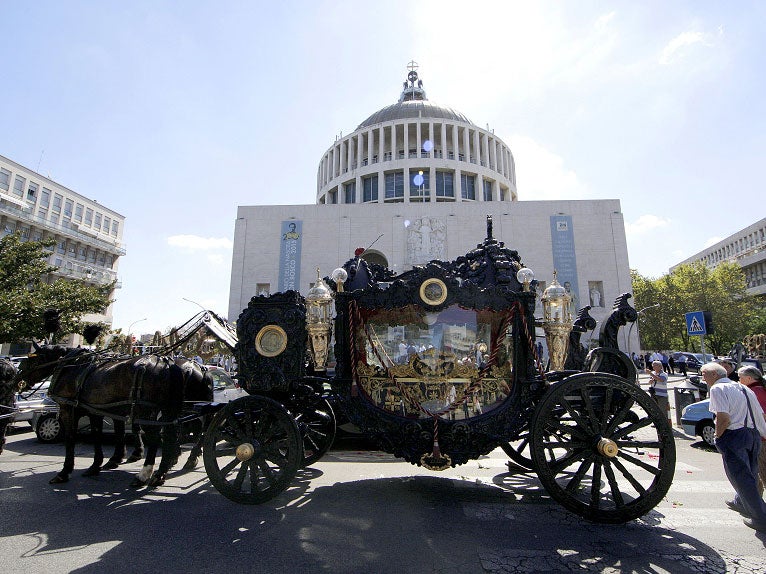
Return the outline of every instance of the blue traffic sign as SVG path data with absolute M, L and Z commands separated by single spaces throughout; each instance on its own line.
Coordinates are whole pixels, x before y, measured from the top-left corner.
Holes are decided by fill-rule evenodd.
M 707 334 L 705 320 L 703 311 L 697 311 L 684 314 L 685 316 L 688 335 L 703 335 Z

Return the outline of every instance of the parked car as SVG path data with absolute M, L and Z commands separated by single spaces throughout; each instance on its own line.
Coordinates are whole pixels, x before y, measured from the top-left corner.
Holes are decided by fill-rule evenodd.
M 707 399 L 689 405 L 682 410 L 681 423 L 685 433 L 694 436 L 700 436 L 704 442 L 710 446 L 714 446 L 715 432 L 713 414 L 709 409 L 710 401 Z
M 695 354 L 687 352 L 676 352 L 671 355 L 677 366 L 681 356 L 685 357 L 686 361 L 686 365 L 687 371 L 694 371 L 698 372 L 702 364 Z
M 45 443 L 56 442 L 62 440 L 63 434 L 58 418 L 59 407 L 51 398 L 45 398 L 31 415 L 30 423 L 35 431 L 39 441 Z M 212 365 L 204 365 L 214 380 L 214 402 L 225 403 L 248 394 L 247 392 L 240 388 L 234 379 L 222 368 Z M 78 422 L 78 433 L 85 434 L 90 433 L 90 424 L 88 416 L 83 416 Z M 114 434 L 113 421 L 109 418 L 104 418 L 103 430 L 104 434 Z M 186 434 L 192 434 L 196 429 L 192 428 L 198 425 L 200 421 L 192 421 L 190 431 Z M 127 427 L 126 432 L 131 433 L 131 429 Z
M 714 356 L 710 354 L 705 353 L 707 354 L 698 353 L 693 353 L 693 356 L 702 364 L 713 362 L 716 360 Z
M 743 357 L 740 362 L 737 368 L 739 368 L 747 366 L 751 366 L 755 367 L 762 373 L 764 372 L 763 365 L 759 359 L 747 357 Z
M 16 411 L 14 413 L 12 423 L 27 422 L 31 425 L 35 410 L 40 409 L 43 405 L 45 399 L 50 385 L 50 381 L 46 380 L 32 389 L 17 393 L 14 398 Z

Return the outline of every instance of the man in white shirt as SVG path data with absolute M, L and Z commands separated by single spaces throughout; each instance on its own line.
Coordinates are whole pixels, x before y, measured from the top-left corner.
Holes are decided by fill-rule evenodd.
M 754 394 L 751 390 L 727 378 L 725 368 L 718 363 L 706 363 L 701 369 L 702 376 L 710 390 L 710 410 L 715 413 L 715 425 L 716 447 L 721 454 L 726 475 L 733 487 L 744 511 L 748 516 L 743 522 L 748 526 L 762 532 L 766 532 L 766 505 L 757 490 L 758 470 L 758 458 L 761 437 L 766 438 L 766 424 L 763 411 Z

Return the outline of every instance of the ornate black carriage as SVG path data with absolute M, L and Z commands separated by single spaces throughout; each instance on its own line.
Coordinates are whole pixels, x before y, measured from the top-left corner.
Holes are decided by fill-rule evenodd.
M 667 417 L 638 386 L 635 369 L 625 355 L 610 347 L 593 351 L 586 362 L 576 359 L 579 343 L 578 328 L 573 331 L 569 367 L 574 362 L 578 368 L 546 372 L 535 349 L 535 291 L 516 277 L 523 266 L 519 255 L 494 239 L 489 219 L 487 238 L 472 251 L 452 262 L 434 261 L 399 275 L 356 256 L 331 278 L 319 279 L 306 298 L 294 291 L 254 297 L 238 319 L 236 349 L 241 384 L 250 394 L 219 409 L 205 434 L 203 451 L 207 473 L 219 492 L 240 503 L 261 503 L 286 489 L 300 467 L 319 460 L 333 442 L 337 414 L 346 417 L 381 449 L 416 465 L 438 470 L 467 463 L 501 446 L 518 465 L 535 471 L 548 493 L 569 510 L 597 522 L 623 522 L 644 515 L 660 501 L 670 487 L 675 465 L 675 446 Z M 327 308 L 334 302 L 334 369 L 325 367 L 330 339 Z M 579 324 L 591 322 L 586 309 L 580 313 Z M 623 297 L 620 311 L 631 310 Z

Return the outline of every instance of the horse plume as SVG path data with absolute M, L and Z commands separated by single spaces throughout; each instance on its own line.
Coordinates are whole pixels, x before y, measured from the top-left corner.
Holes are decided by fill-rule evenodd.
M 43 314 L 44 328 L 46 334 L 53 334 L 57 333 L 60 329 L 60 310 L 50 308 L 45 310 Z
M 90 324 L 85 327 L 83 331 L 83 335 L 86 341 L 89 345 L 93 345 L 96 340 L 99 336 L 103 330 L 102 325 L 96 324 Z

